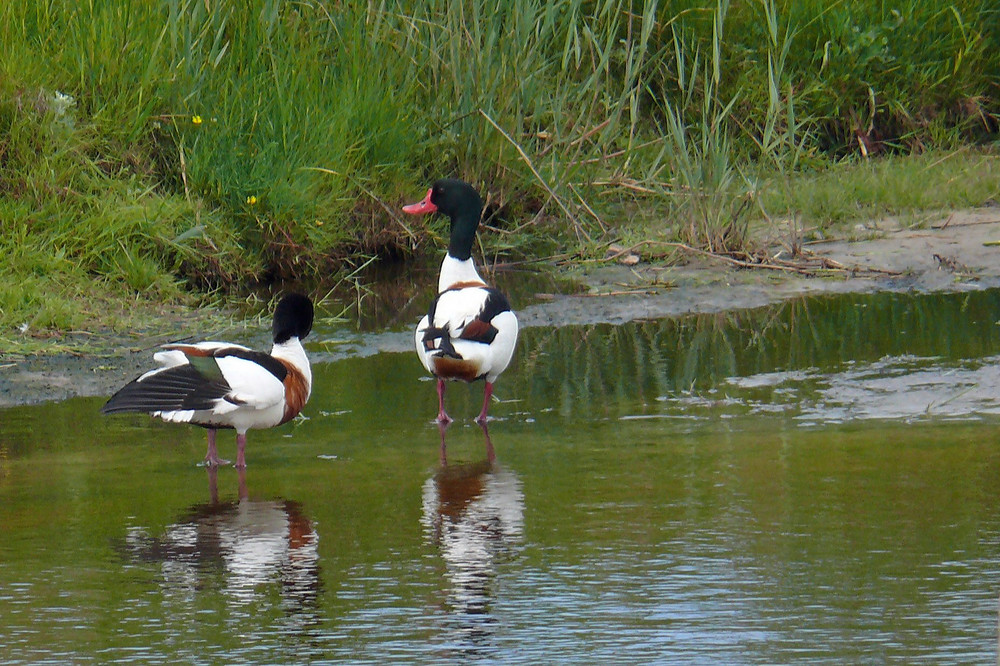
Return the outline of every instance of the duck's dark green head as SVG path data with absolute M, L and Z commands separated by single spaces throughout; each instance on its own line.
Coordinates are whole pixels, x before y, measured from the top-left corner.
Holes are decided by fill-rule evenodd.
M 469 183 L 456 179 L 445 178 L 435 181 L 421 202 L 402 207 L 405 212 L 412 214 L 423 214 L 439 212 L 450 217 L 451 221 L 449 255 L 463 261 L 470 258 L 472 245 L 482 212 L 482 201 L 478 193 Z
M 292 337 L 296 337 L 300 340 L 304 339 L 311 330 L 314 316 L 314 309 L 311 300 L 302 294 L 292 293 L 283 297 L 275 310 L 272 327 L 273 340 L 277 345 L 288 341 Z

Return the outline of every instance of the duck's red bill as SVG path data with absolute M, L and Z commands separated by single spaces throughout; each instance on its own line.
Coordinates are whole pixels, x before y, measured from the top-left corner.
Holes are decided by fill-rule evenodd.
M 431 198 L 432 188 L 429 189 L 425 198 L 420 202 L 404 206 L 403 206 L 402 210 L 406 213 L 415 215 L 432 213 L 438 210 L 436 205 L 431 202 Z

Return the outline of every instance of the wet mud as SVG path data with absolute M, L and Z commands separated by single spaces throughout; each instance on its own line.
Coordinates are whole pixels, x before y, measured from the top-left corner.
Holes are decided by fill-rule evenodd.
M 857 227 L 854 232 L 865 240 L 839 240 L 807 244 L 804 249 L 849 267 L 895 271 L 898 275 L 862 276 L 847 271 L 817 278 L 788 271 L 735 268 L 712 258 L 696 258 L 682 265 L 591 263 L 552 269 L 564 273 L 574 288 L 533 294 L 529 304 L 517 308 L 522 328 L 608 323 L 615 324 L 693 314 L 753 308 L 810 295 L 888 291 L 921 293 L 978 290 L 1000 286 L 1000 246 L 992 243 L 1000 240 L 1000 207 L 991 207 L 947 213 L 911 229 L 892 219 Z M 123 339 L 98 356 L 59 354 L 27 358 L 0 358 L 0 407 L 67 399 L 72 397 L 109 395 L 121 385 L 149 367 L 152 351 L 162 340 Z M 366 332 L 336 330 L 326 333 L 320 330 L 307 346 L 314 364 L 383 352 L 408 352 L 412 347 L 412 337 L 401 315 L 389 331 Z M 267 348 L 267 333 L 247 330 L 228 337 L 259 348 Z M 780 243 L 774 243 L 775 252 L 781 251 Z

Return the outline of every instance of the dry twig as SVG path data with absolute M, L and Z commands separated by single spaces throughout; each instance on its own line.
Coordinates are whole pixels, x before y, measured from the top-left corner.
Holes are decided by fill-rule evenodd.
M 787 261 L 775 258 L 759 257 L 744 253 L 744 257 L 754 260 L 740 259 L 730 255 L 707 251 L 677 242 L 645 240 L 613 253 L 597 261 L 603 263 L 614 260 L 624 255 L 631 253 L 640 247 L 650 245 L 669 247 L 693 254 L 720 260 L 739 268 L 777 270 L 805 275 L 813 275 L 823 272 L 836 272 L 849 273 L 853 275 L 865 274 L 896 276 L 901 272 L 887 269 L 854 266 L 850 267 L 827 257 L 820 257 L 811 253 L 796 261 Z
M 535 177 L 542 186 L 556 202 L 573 224 L 578 236 L 582 235 L 589 243 L 592 239 L 587 232 L 558 195 L 552 189 L 536 169 L 528 155 L 518 143 L 483 110 L 479 108 L 479 113 L 514 147 Z

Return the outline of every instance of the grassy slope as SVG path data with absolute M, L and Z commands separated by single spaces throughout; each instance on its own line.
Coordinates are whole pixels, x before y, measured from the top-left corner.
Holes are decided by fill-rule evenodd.
M 457 175 L 487 186 L 495 223 L 520 232 L 486 237 L 491 250 L 516 252 L 591 248 L 618 235 L 667 237 L 723 251 L 750 241 L 743 231 L 752 216 L 797 216 L 810 225 L 825 225 L 859 216 L 916 209 L 977 205 L 1000 195 L 1000 169 L 989 148 L 1000 112 L 1000 15 L 990 2 L 968 0 L 937 8 L 915 0 L 889 8 L 874 2 L 668 3 L 516 1 L 499 6 L 483 0 L 367 3 L 174 0 L 88 3 L 30 0 L 0 8 L 0 351 L 44 348 L 53 332 L 104 327 L 123 329 L 158 318 L 162 308 L 292 277 L 321 279 L 368 256 L 411 254 L 443 231 L 438 221 L 421 228 L 391 212 L 441 174 Z

